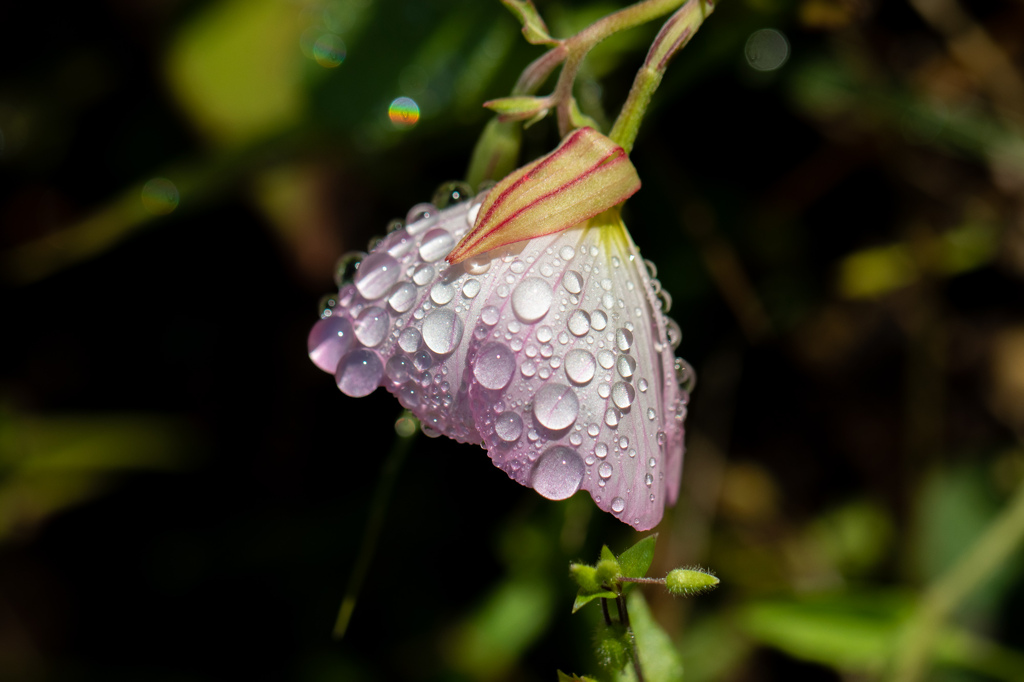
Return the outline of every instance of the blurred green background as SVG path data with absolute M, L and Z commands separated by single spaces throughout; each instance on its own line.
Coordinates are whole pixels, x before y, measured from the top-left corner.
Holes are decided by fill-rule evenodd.
M 555 680 L 555 671 L 596 672 L 589 644 L 597 607 L 571 615 L 570 559 L 593 561 L 602 542 L 619 552 L 640 537 L 581 497 L 555 504 L 509 481 L 477 447 L 418 436 L 403 461 L 351 628 L 340 643 L 330 635 L 395 432 L 399 406 L 384 390 L 358 401 L 345 397 L 306 358 L 305 339 L 340 253 L 359 249 L 443 182 L 463 177 L 476 138 L 488 118 L 480 102 L 508 94 L 520 70 L 542 51 L 523 42 L 514 18 L 495 0 L 108 0 L 88 3 L 6 3 L 0 13 L 0 260 L 4 320 L 0 366 L 0 680 Z M 687 602 L 647 591 L 653 614 L 681 649 L 687 681 L 874 680 L 899 656 L 917 603 L 981 538 L 1024 479 L 1024 8 L 1017 0 L 725 0 L 671 66 L 632 154 L 644 184 L 624 214 L 637 244 L 655 262 L 685 336 L 680 350 L 701 377 L 690 410 L 682 500 L 661 525 L 654 574 L 685 564 L 711 566 L 723 581 L 717 592 Z M 950 606 L 936 630 L 935 680 L 1024 680 L 1024 577 L 1013 528 L 997 538 L 1002 554 Z M 603 123 L 614 118 L 656 25 L 606 40 L 585 63 L 576 93 L 584 110 Z M 621 5 L 607 2 L 537 0 L 555 36 L 566 36 Z M 557 143 L 546 121 L 525 132 L 523 162 Z M 392 122 L 388 106 L 399 96 L 415 100 L 420 115 Z

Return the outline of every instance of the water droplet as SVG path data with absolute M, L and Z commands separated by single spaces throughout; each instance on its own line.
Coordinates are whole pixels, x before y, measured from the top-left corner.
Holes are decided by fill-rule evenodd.
M 347 318 L 340 316 L 333 316 L 317 321 L 313 326 L 309 334 L 307 344 L 309 356 L 316 366 L 326 372 L 334 373 L 340 360 L 354 345 L 355 339 L 351 323 Z
M 586 350 L 578 349 L 574 349 L 567 353 L 564 360 L 565 370 L 566 374 L 570 381 L 578 385 L 586 384 L 592 380 L 595 374 L 596 368 L 596 364 L 594 356 Z
M 602 297 L 602 303 L 603 307 L 609 311 L 613 309 L 615 304 L 615 300 L 613 296 L 609 293 L 605 293 Z
M 455 246 L 455 239 L 447 230 L 440 228 L 434 228 L 425 234 L 421 243 L 419 250 L 420 257 L 426 262 L 435 262 L 447 256 Z
M 611 291 L 613 284 L 610 278 L 603 278 L 600 282 L 601 288 L 606 291 Z
M 574 431 L 569 437 L 569 441 L 573 446 L 577 446 L 581 445 L 582 441 L 582 435 L 579 433 Z
M 546 428 L 557 431 L 567 428 L 573 424 L 578 414 L 579 406 L 577 397 L 573 389 L 568 386 L 559 384 L 548 384 L 543 387 L 534 395 L 533 404 L 533 414 L 538 423 Z
M 432 203 L 439 209 L 444 209 L 448 207 L 471 199 L 473 195 L 471 187 L 465 182 L 452 181 L 442 184 L 435 192 L 432 199 Z
M 401 349 L 407 353 L 414 353 L 420 348 L 421 338 L 419 331 L 411 327 L 403 330 L 399 336 L 398 344 Z
M 641 393 L 645 393 L 648 388 L 648 381 L 644 378 L 640 378 L 638 382 L 638 387 Z
M 358 349 L 347 354 L 338 365 L 335 375 L 337 385 L 342 392 L 351 397 L 362 397 L 368 395 L 374 391 L 378 385 L 383 374 L 383 366 L 377 354 L 369 350 L 363 349 Z
M 352 251 L 344 254 L 336 261 L 334 272 L 334 282 L 339 288 L 345 285 L 353 282 L 357 272 L 362 262 L 367 256 L 366 252 L 356 251 Z
M 585 336 L 590 330 L 590 317 L 584 310 L 575 310 L 570 316 L 567 325 L 570 332 L 577 337 Z
M 480 255 L 464 261 L 464 267 L 467 273 L 473 275 L 481 275 L 486 273 L 491 267 L 491 259 L 485 255 Z
M 531 474 L 531 486 L 539 493 L 548 499 L 559 500 L 568 498 L 578 490 L 582 482 L 585 471 L 585 465 L 577 453 L 569 447 L 559 445 L 547 449 L 538 460 Z
M 531 323 L 539 321 L 546 315 L 550 307 L 553 295 L 550 287 L 541 277 L 529 277 L 518 284 L 512 294 L 512 308 L 515 315 L 524 323 Z
M 551 341 L 553 337 L 553 333 L 551 327 L 545 325 L 538 328 L 536 334 L 537 339 L 540 343 L 545 344 Z
M 526 270 L 526 265 L 522 260 L 516 259 L 510 266 L 510 271 L 515 274 L 521 274 Z M 514 279 L 509 281 L 510 284 Z
M 404 313 L 411 309 L 415 303 L 416 299 L 416 287 L 409 282 L 404 281 L 396 283 L 390 292 L 387 299 L 390 307 L 397 313 Z
M 390 318 L 384 310 L 375 306 L 364 308 L 355 320 L 354 329 L 356 337 L 364 346 L 374 347 L 380 344 L 386 336 L 389 326 Z
M 425 344 L 430 350 L 439 355 L 446 355 L 452 352 L 461 341 L 464 329 L 462 321 L 450 308 L 441 308 L 433 311 L 425 317 L 422 324 L 421 333 Z
M 523 376 L 527 378 L 530 378 L 536 375 L 537 371 L 537 366 L 535 362 L 531 361 L 526 361 L 521 364 L 520 369 Z
M 442 280 L 438 280 L 431 288 L 430 295 L 431 300 L 435 305 L 442 306 L 450 302 L 455 296 L 456 290 L 453 285 Z
M 390 358 L 385 366 L 385 374 L 394 384 L 402 384 L 409 380 L 413 368 L 412 362 L 406 355 L 399 353 Z
M 622 512 L 625 507 L 625 501 L 620 497 L 616 497 L 612 500 L 611 507 L 612 511 L 617 514 Z
M 635 359 L 628 355 L 620 355 L 617 359 L 616 364 L 617 370 L 620 376 L 625 379 L 628 379 L 632 377 L 636 368 L 636 363 Z
M 647 473 L 644 479 L 646 486 L 650 488 L 653 484 L 653 475 L 649 473 Z
M 595 438 L 599 435 L 600 429 L 599 425 L 595 423 L 591 423 L 587 428 L 588 435 Z
M 318 314 L 321 319 L 332 316 L 335 308 L 338 304 L 338 294 L 329 294 L 322 296 L 318 303 Z
M 465 298 L 472 299 L 478 295 L 481 289 L 481 285 L 479 281 L 475 279 L 469 279 L 462 285 L 462 293 Z
M 608 408 L 605 414 L 605 421 L 606 425 L 613 428 L 617 426 L 619 422 L 619 416 L 617 411 L 613 408 Z
M 423 286 L 429 282 L 434 277 L 434 266 L 427 264 L 422 264 L 414 270 L 412 277 L 413 282 L 418 286 Z
M 473 369 L 473 374 L 476 380 L 485 388 L 493 390 L 499 390 L 505 388 L 510 382 L 516 367 L 516 363 L 512 351 L 501 343 L 489 343 L 481 348 L 476 357 Z
M 611 393 L 611 387 L 606 383 L 599 384 L 597 389 L 599 397 L 603 399 L 607 399 Z
M 401 221 L 392 221 L 392 225 L 399 225 L 399 230 L 390 234 L 386 239 L 387 246 L 386 250 L 388 254 L 398 259 L 404 257 L 411 250 L 415 243 L 415 241 L 402 227 Z
M 675 358 L 674 368 L 676 377 L 681 389 L 687 393 L 692 392 L 696 384 L 696 375 L 692 367 L 686 361 L 681 358 Z
M 615 333 L 615 339 L 616 345 L 621 352 L 628 352 L 632 346 L 634 341 L 632 332 L 624 328 L 618 328 Z
M 656 418 L 656 413 L 654 409 L 652 408 L 648 408 L 646 413 L 647 417 L 650 421 L 654 421 Z
M 606 444 L 602 443 L 598 443 L 595 447 L 595 455 L 599 458 L 603 459 L 607 456 L 608 452 L 608 448 Z
M 621 436 L 618 440 L 618 444 L 621 450 L 625 450 L 629 447 L 629 439 L 625 436 Z
M 591 327 L 597 331 L 602 331 L 606 328 L 608 320 L 606 315 L 601 309 L 595 309 L 591 314 Z
M 481 311 L 481 321 L 488 326 L 493 326 L 498 322 L 500 314 L 498 308 L 494 306 L 486 306 Z
M 400 274 L 400 265 L 395 258 L 384 252 L 379 252 L 367 256 L 360 265 L 354 276 L 354 281 L 357 291 L 368 300 L 375 300 L 384 296 L 399 278 Z
M 580 273 L 572 270 L 565 272 L 562 282 L 564 287 L 569 293 L 578 295 L 582 292 L 583 282 L 583 278 Z
M 611 351 L 605 350 L 600 350 L 597 355 L 597 359 L 602 368 L 607 369 L 611 369 L 615 363 L 615 356 Z
M 407 214 L 405 222 L 407 232 L 414 236 L 425 231 L 436 222 L 437 211 L 436 207 L 428 203 L 421 203 L 412 207 Z
M 598 468 L 598 472 L 599 476 L 603 479 L 608 479 L 612 476 L 613 470 L 612 466 L 609 462 L 605 461 L 600 464 Z
M 682 337 L 682 332 L 677 322 L 671 318 L 665 318 L 667 339 L 673 351 L 680 345 Z
M 433 366 L 433 357 L 427 350 L 421 350 L 414 355 L 413 360 L 414 367 L 420 372 L 425 372 Z
M 502 440 L 506 442 L 513 442 L 519 439 L 522 433 L 523 427 L 522 419 L 515 412 L 507 411 L 497 416 L 495 420 L 495 434 Z

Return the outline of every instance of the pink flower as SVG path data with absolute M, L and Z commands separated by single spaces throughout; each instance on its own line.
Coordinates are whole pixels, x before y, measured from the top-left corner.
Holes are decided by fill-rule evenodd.
M 360 264 L 353 281 L 341 287 L 337 306 L 311 329 L 308 345 L 311 359 L 323 370 L 334 374 L 341 392 L 359 398 L 383 385 L 420 419 L 425 432 L 483 445 L 494 463 L 515 480 L 550 499 L 565 499 L 584 488 L 601 508 L 641 531 L 659 523 L 665 507 L 677 499 L 681 473 L 687 394 L 677 376 L 692 377 L 687 365 L 673 356 L 680 335 L 678 326 L 662 312 L 668 295 L 661 291 L 652 266 L 643 260 L 614 208 L 576 227 L 500 247 L 450 266 L 445 259 L 474 223 L 485 195 L 441 210 L 425 203 L 410 210 L 405 227 L 391 232 Z

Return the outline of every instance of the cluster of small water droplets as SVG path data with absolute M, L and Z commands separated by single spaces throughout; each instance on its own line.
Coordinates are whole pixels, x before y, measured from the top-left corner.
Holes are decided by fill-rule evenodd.
M 652 528 L 677 493 L 682 454 L 682 422 L 686 412 L 686 391 L 693 386 L 693 368 L 672 356 L 681 336 L 677 325 L 662 314 L 667 308 L 653 265 L 642 260 L 623 229 L 624 239 L 606 239 L 599 228 L 580 227 L 506 246 L 450 267 L 444 259 L 474 223 L 483 198 L 470 199 L 467 186 L 451 182 L 437 191 L 434 204 L 416 204 L 402 222 L 393 223 L 373 252 L 338 264 L 339 294 L 321 302 L 321 317 L 309 335 L 309 353 L 319 368 L 334 373 L 338 387 L 349 396 L 364 396 L 382 384 L 421 420 L 426 433 L 484 445 L 495 464 L 519 482 L 552 499 L 564 499 L 582 488 L 590 492 L 599 506 L 638 528 Z

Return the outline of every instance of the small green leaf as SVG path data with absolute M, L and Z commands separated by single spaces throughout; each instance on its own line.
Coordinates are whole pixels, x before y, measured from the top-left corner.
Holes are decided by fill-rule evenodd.
M 501 0 L 504 5 L 515 15 L 522 25 L 522 32 L 528 42 L 532 44 L 555 44 L 559 41 L 551 37 L 546 25 L 531 0 Z
M 600 558 L 603 560 L 611 560 L 616 561 L 617 559 L 613 552 L 606 545 L 602 545 L 601 554 Z
M 634 578 L 640 578 L 645 576 L 651 565 L 653 558 L 657 534 L 651 534 L 620 554 L 618 558 L 623 576 Z
M 578 610 L 591 601 L 598 598 L 614 599 L 618 598 L 616 594 L 609 591 L 605 591 L 589 594 L 584 594 L 582 590 L 577 595 L 576 599 L 573 606 L 572 613 L 576 613 Z
M 550 109 L 551 103 L 550 98 L 546 97 L 522 96 L 515 96 L 495 99 L 484 102 L 483 106 L 497 113 L 501 121 L 521 121 L 528 120 L 532 121 L 544 117 Z
M 666 576 L 666 587 L 671 594 L 678 596 L 695 596 L 715 588 L 719 583 L 719 579 L 710 573 L 701 570 L 685 569 L 680 568 L 672 571 Z

